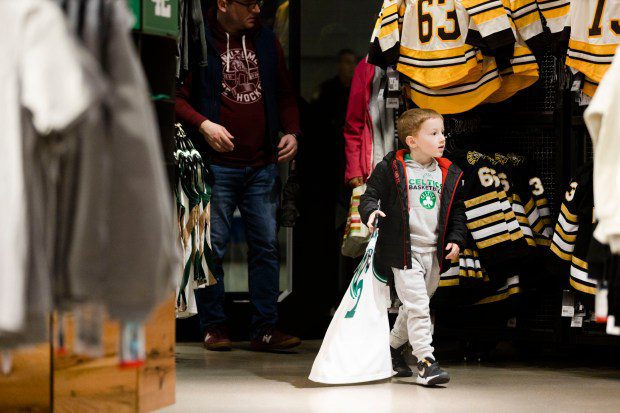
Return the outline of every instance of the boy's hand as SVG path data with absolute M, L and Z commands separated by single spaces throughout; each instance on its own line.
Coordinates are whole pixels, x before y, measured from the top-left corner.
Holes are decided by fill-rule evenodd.
M 449 260 L 453 259 L 458 257 L 460 252 L 460 247 L 455 243 L 448 243 L 446 247 L 446 251 L 450 251 L 446 256 L 445 258 Z
M 376 216 L 379 215 L 382 217 L 386 217 L 386 215 L 380 210 L 375 210 L 370 216 L 367 223 L 367 227 L 369 228 L 371 234 L 372 233 L 373 233 L 375 229 L 374 224 Z
M 355 178 L 350 179 L 348 183 L 351 188 L 362 186 L 364 182 L 362 177 L 355 177 Z

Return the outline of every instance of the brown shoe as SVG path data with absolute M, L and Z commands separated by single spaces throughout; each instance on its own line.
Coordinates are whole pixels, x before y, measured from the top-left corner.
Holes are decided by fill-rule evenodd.
M 251 340 L 250 345 L 251 349 L 257 351 L 262 351 L 281 350 L 290 349 L 300 345 L 302 341 L 297 337 L 286 334 L 274 327 L 269 327 Z
M 223 326 L 212 326 L 207 329 L 206 332 L 203 345 L 207 350 L 216 351 L 227 351 L 231 350 L 231 342 L 228 335 L 227 329 Z

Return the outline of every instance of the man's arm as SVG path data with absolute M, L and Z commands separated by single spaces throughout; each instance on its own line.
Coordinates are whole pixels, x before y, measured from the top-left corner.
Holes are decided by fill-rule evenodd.
M 215 150 L 219 152 L 228 152 L 234 150 L 234 145 L 231 141 L 235 138 L 228 132 L 226 128 L 209 120 L 194 109 L 190 104 L 192 89 L 192 76 L 190 71 L 187 76 L 183 85 L 176 90 L 175 111 L 177 117 L 183 124 L 200 132 L 210 146 Z
M 190 103 L 191 97 L 192 74 L 188 73 L 182 86 L 176 90 L 175 108 L 176 118 L 189 128 L 193 128 L 198 131 L 203 122 L 204 122 L 208 119 L 202 115 L 193 108 Z

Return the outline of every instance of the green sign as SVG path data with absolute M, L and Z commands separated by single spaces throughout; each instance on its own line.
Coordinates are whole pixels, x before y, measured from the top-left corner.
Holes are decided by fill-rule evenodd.
M 133 27 L 134 30 L 140 30 L 141 24 L 141 0 L 129 0 L 129 6 L 135 18 L 135 23 Z
M 178 27 L 178 20 L 179 4 L 178 0 L 142 0 L 142 31 L 145 33 L 175 37 L 178 37 L 179 28 Z

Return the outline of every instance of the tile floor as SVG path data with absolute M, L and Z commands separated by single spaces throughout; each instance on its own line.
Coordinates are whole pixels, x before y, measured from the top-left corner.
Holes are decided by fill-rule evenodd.
M 445 388 L 424 388 L 402 379 L 349 386 L 326 386 L 314 383 L 307 379 L 314 357 L 320 345 L 319 341 L 305 342 L 295 353 L 279 354 L 249 352 L 247 343 L 237 343 L 233 351 L 224 353 L 207 352 L 197 343 L 180 343 L 177 348 L 177 403 L 162 412 L 228 412 L 235 413 L 284 412 L 288 413 L 301 412 L 325 413 L 338 412 L 373 413 L 396 412 L 502 412 L 546 412 L 613 412 L 620 413 L 620 370 L 614 368 L 588 367 L 586 362 L 574 367 L 567 367 L 553 363 L 541 367 L 541 363 L 499 362 L 481 364 L 475 363 L 441 363 L 452 374 L 452 382 Z

